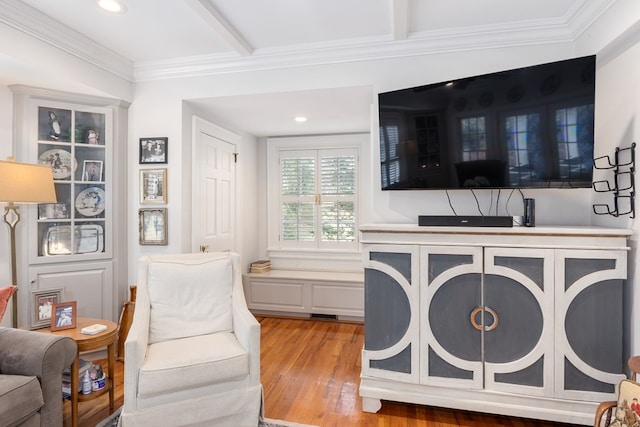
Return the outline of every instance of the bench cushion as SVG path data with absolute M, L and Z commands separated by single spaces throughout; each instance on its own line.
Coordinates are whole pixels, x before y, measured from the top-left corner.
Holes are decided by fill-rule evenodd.
M 160 342 L 149 345 L 146 359 L 139 373 L 138 397 L 146 397 L 205 386 L 244 378 L 249 375 L 249 357 L 247 352 L 239 343 L 232 332 L 221 332 L 220 333 L 184 338 L 176 340 Z
M 0 426 L 10 426 L 19 424 L 35 414 L 44 405 L 44 401 L 39 380 L 34 376 L 10 375 L 0 374 Z

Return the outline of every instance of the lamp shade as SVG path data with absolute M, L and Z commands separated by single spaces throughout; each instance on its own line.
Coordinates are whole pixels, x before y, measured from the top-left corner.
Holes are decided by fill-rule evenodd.
M 53 179 L 53 174 L 50 166 L 20 163 L 11 161 L 0 161 L 0 202 L 29 203 L 56 203 L 56 196 Z

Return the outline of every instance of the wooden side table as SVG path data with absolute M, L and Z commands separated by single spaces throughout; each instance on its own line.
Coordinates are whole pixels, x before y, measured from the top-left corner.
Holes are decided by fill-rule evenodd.
M 72 415 L 72 427 L 77 427 L 78 423 L 78 402 L 83 401 L 92 400 L 101 396 L 108 391 L 109 395 L 109 405 L 110 413 L 114 412 L 114 389 L 115 345 L 118 335 L 118 327 L 116 323 L 107 320 L 91 318 L 76 318 L 76 328 L 57 331 L 51 331 L 50 328 L 40 329 L 36 331 L 57 335 L 70 337 L 76 342 L 78 351 L 71 367 L 71 393 Z M 96 350 L 106 346 L 107 348 L 107 373 L 108 377 L 104 388 L 86 395 L 78 393 L 79 379 L 78 374 L 80 353 L 85 351 Z M 81 333 L 81 329 L 97 323 L 107 325 L 107 330 L 95 335 L 87 335 Z

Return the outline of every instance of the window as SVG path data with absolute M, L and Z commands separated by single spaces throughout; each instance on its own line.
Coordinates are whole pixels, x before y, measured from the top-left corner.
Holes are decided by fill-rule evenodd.
M 279 156 L 280 200 L 279 214 L 280 236 L 280 247 L 285 248 L 294 247 L 328 249 L 356 249 L 357 235 L 357 159 L 357 150 L 352 148 L 339 149 L 299 150 L 280 150 Z
M 485 123 L 485 119 L 482 115 L 478 117 L 462 118 L 460 121 L 462 145 L 462 157 L 463 161 L 485 160 L 487 157 L 487 144 Z

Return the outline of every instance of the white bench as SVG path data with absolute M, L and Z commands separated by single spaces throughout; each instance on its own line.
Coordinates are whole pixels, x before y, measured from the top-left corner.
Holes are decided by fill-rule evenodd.
M 325 316 L 331 316 L 341 320 L 364 321 L 364 272 L 342 272 L 298 270 L 281 270 L 277 269 L 264 273 L 248 273 L 243 276 L 244 289 L 248 307 L 253 312 L 257 314 L 266 314 L 289 315 L 309 317 L 316 315 Z

